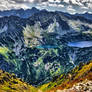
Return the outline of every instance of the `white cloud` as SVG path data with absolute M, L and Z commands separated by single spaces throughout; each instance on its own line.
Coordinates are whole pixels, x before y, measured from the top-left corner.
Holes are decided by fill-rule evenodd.
M 19 4 L 21 3 L 16 3 L 15 1 L 5 0 L 0 0 L 0 10 L 6 10 L 15 9 L 22 8 L 26 9 L 29 8 L 28 6 L 23 3 Z
M 36 7 L 40 9 L 56 10 L 72 13 L 81 13 L 85 11 L 92 12 L 92 0 L 0 0 L 0 9 L 3 10 L 15 9 L 22 8 L 26 9 L 29 8 Z
M 67 10 L 73 14 L 77 12 L 76 11 L 72 6 L 68 6 L 67 9 Z

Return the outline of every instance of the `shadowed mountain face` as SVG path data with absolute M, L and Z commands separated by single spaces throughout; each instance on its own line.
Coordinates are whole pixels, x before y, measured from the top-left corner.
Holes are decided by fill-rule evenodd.
M 90 42 L 92 41 L 92 20 L 85 18 L 87 17 L 71 15 L 66 13 L 60 12 L 49 12 L 45 10 L 42 10 L 38 12 L 29 17 L 25 18 L 23 17 L 13 16 L 13 15 L 8 17 L 8 16 L 0 18 L 0 69 L 2 69 L 8 72 L 12 72 L 16 74 L 18 77 L 23 79 L 27 82 L 36 86 L 47 82 L 51 80 L 53 77 L 62 73 L 65 73 L 77 65 L 81 62 L 86 62 L 90 60 L 92 60 L 92 46 L 86 47 L 84 46 L 83 48 L 74 46 L 69 46 L 68 43 L 73 42 L 87 41 Z
M 82 16 L 88 19 L 92 20 L 92 14 L 91 14 L 87 12 L 83 14 L 77 14 L 77 13 L 74 15 L 78 16 Z

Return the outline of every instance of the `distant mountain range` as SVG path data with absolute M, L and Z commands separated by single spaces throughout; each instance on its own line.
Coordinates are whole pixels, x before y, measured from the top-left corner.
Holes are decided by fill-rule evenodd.
M 92 20 L 92 14 L 87 12 L 83 14 L 76 14 L 78 13 L 74 14 L 77 16 L 81 16 L 86 18 Z
M 41 10 L 36 9 L 38 8 L 33 7 L 32 9 L 28 9 L 26 10 L 22 9 L 22 8 L 18 10 L 13 10 L 15 9 L 10 10 L 0 11 L 0 17 L 9 16 L 17 16 L 21 18 L 27 18 L 40 11 Z
M 32 16 L 32 15 L 41 11 L 47 11 L 45 9 L 41 10 L 38 9 L 34 7 L 31 9 L 25 9 L 27 10 L 22 9 L 22 8 L 17 10 L 17 9 L 8 10 L 2 11 L 0 11 L 0 17 L 3 17 L 8 16 L 6 17 L 13 16 L 17 16 L 21 18 L 28 18 Z M 80 14 L 79 13 L 73 14 L 76 16 L 81 16 L 86 18 L 92 20 L 92 14 L 87 12 L 86 13 Z M 72 15 L 67 13 L 62 12 L 61 13 L 68 15 Z M 61 11 L 56 11 L 59 12 Z

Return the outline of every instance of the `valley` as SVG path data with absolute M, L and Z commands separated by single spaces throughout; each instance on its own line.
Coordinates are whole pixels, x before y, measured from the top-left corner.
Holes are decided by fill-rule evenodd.
M 39 10 L 35 8 L 32 8 L 32 10 L 22 10 L 16 11 L 18 10 L 6 11 L 11 13 L 7 15 L 2 17 L 0 17 L 0 67 L 1 71 L 4 71 L 9 73 L 10 74 L 14 73 L 17 78 L 19 78 L 25 82 L 25 85 L 29 85 L 29 89 L 31 84 L 33 89 L 37 88 L 37 91 L 31 91 L 34 92 L 45 92 L 43 91 L 50 92 L 59 92 L 56 90 L 60 90 L 72 88 L 73 86 L 74 85 L 82 81 L 83 83 L 87 78 L 89 82 L 90 80 L 91 82 L 92 72 L 92 61 L 91 63 L 92 57 L 92 20 L 85 17 L 81 15 L 74 15 L 58 11 L 53 12 L 51 11 L 43 10 Z M 22 12 L 26 12 L 26 16 L 27 15 L 31 12 L 33 13 L 28 16 L 24 17 L 21 13 Z M 30 89 L 27 91 L 23 91 L 26 92 L 31 92 Z M 16 12 L 19 13 L 19 16 L 16 15 Z M 21 91 L 13 91 L 16 92 L 23 92 Z M 13 15 L 11 15 L 12 13 L 11 12 L 14 11 Z M 19 81 L 20 85 L 22 82 Z M 6 83 L 5 86 L 7 86 Z M 35 10 L 34 12 L 32 11 Z M 2 88 L 2 83 L 1 86 Z

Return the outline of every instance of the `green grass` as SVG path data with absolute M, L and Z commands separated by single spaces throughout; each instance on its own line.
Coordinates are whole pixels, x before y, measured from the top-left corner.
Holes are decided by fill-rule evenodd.
M 22 81 L 22 80 L 18 78 L 13 74 L 9 74 L 8 72 L 3 72 L 5 71 L 0 70 L 0 92 L 40 92 L 42 91 L 37 91 L 39 90 L 31 85 L 27 84 L 27 83 Z
M 7 59 L 8 59 L 8 55 L 7 54 L 9 51 L 10 50 L 6 47 L 0 47 L 0 54 L 2 55 Z

